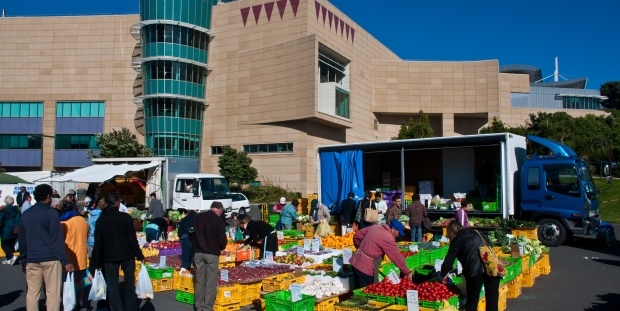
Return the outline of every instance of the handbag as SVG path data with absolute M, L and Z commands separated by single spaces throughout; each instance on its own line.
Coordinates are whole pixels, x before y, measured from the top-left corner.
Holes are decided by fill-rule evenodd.
M 372 203 L 369 199 L 369 205 L 368 207 L 364 209 L 364 218 L 365 222 L 372 223 L 377 223 L 379 219 L 379 212 L 377 209 L 373 209 L 372 207 Z
M 494 251 L 487 245 L 486 240 L 482 236 L 479 231 L 475 230 L 478 234 L 482 240 L 483 246 L 479 247 L 479 251 L 484 268 L 487 275 L 493 277 L 503 277 L 507 274 L 505 268 L 498 258 Z

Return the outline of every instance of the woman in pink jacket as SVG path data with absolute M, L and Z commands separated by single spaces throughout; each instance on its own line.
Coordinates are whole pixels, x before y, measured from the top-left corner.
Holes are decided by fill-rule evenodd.
M 395 241 L 399 237 L 404 237 L 404 226 L 398 220 L 391 220 L 389 224 L 369 226 L 356 232 L 353 240 L 354 244 L 357 249 L 350 259 L 350 263 L 353 269 L 355 284 L 356 288 L 365 287 L 378 281 L 377 274 L 378 267 L 383 258 L 384 254 L 401 270 L 401 277 L 411 277 L 411 272 L 406 265 L 404 257 L 400 252 Z

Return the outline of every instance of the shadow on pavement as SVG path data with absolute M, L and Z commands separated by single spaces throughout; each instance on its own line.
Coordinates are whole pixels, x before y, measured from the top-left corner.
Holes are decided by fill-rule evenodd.
M 620 267 L 620 260 L 616 260 L 600 259 L 593 259 L 593 261 L 594 261 L 608 265 L 619 267 Z
M 575 236 L 571 239 L 567 240 L 566 245 L 577 248 L 585 250 L 593 251 L 609 255 L 620 256 L 620 242 L 615 242 L 612 246 L 608 246 L 604 241 L 592 238 L 580 236 Z
M 590 307 L 584 310 L 586 311 L 597 311 L 618 310 L 618 304 L 620 304 L 620 294 L 614 293 L 609 293 L 607 294 L 597 295 L 598 299 L 602 302 L 596 302 Z
M 150 300 L 146 300 L 146 302 L 138 309 L 141 311 L 153 311 L 156 309 Z
M 3 307 L 8 305 L 12 303 L 20 297 L 24 291 L 22 290 L 15 290 L 15 291 L 0 295 L 0 307 Z

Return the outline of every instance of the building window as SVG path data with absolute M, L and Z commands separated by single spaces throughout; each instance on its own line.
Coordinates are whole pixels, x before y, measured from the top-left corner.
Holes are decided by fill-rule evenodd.
M 150 61 L 144 68 L 143 76 L 153 79 L 162 79 L 184 81 L 199 84 L 204 84 L 207 71 L 205 68 L 195 65 L 182 62 L 158 60 L 159 61 Z
M 339 88 L 336 88 L 336 115 L 349 119 L 349 92 L 346 91 Z
M 0 117 L 43 117 L 43 103 L 39 102 L 0 102 Z
M 55 149 L 60 150 L 74 150 L 99 149 L 95 139 L 95 135 L 83 134 L 78 135 L 66 134 L 57 134 L 55 137 Z
M 183 45 L 207 51 L 208 49 L 209 35 L 203 32 L 181 26 L 162 24 L 156 24 L 152 25 L 148 25 L 142 28 L 142 36 L 144 44 L 157 43 L 171 43 Z
M 244 145 L 243 148 L 244 152 L 249 153 L 247 154 L 254 153 L 293 153 L 293 143 L 276 143 L 274 144 L 262 144 Z
M 562 96 L 562 104 L 564 109 L 571 109 L 594 110 L 601 110 L 600 104 L 600 100 L 597 98 L 589 97 L 567 96 Z
M 223 148 L 226 147 L 231 147 L 228 145 L 224 146 L 211 146 L 211 155 L 221 155 L 223 152 Z
M 42 149 L 42 138 L 40 134 L 24 135 L 0 134 L 0 149 Z
M 174 117 L 198 120 L 202 120 L 203 104 L 199 102 L 188 100 L 173 98 L 148 98 L 144 100 L 145 106 L 145 116 L 150 117 Z
M 344 79 L 346 75 L 346 65 L 338 62 L 323 54 L 319 54 L 319 63 L 320 83 L 334 82 L 338 84 L 342 84 Z
M 56 109 L 56 117 L 105 117 L 105 103 L 99 101 L 97 102 L 58 102 Z

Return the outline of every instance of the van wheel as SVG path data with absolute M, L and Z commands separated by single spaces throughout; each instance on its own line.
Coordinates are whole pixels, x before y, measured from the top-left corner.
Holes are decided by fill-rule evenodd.
M 246 209 L 245 207 L 241 207 L 239 210 L 238 214 L 246 214 Z
M 556 247 L 562 244 L 566 241 L 567 235 L 566 228 L 558 221 L 554 219 L 549 218 L 545 218 L 538 221 L 539 228 L 538 231 L 538 238 L 544 245 L 552 247 Z

